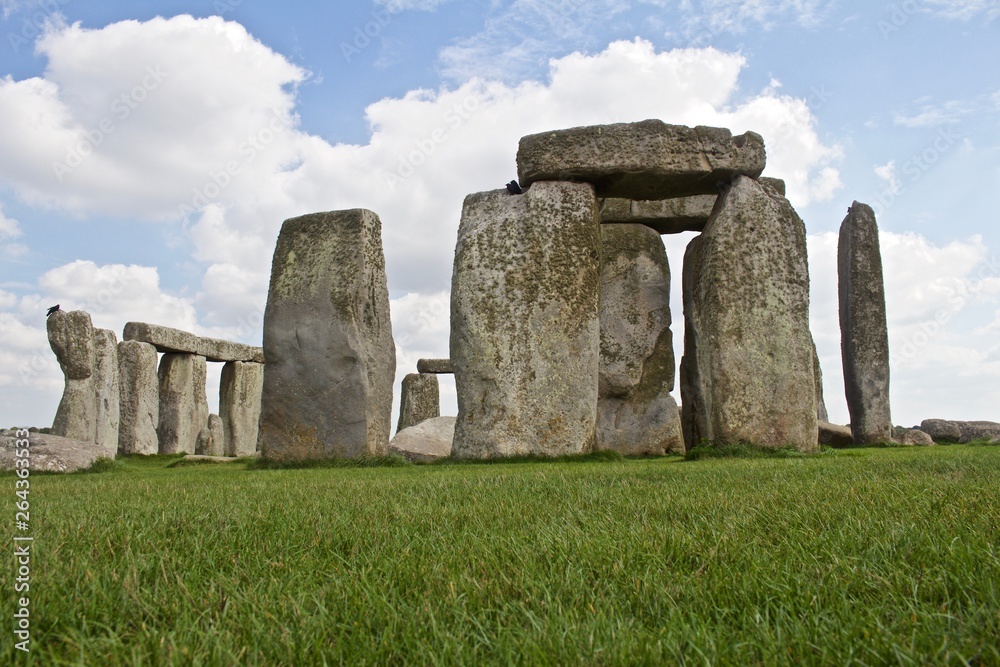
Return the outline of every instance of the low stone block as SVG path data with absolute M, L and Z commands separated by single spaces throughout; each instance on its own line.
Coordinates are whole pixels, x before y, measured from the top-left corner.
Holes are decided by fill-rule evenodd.
M 734 137 L 728 129 L 701 126 L 693 128 L 669 124 L 653 119 L 639 122 L 581 127 L 529 135 L 520 140 L 517 159 L 519 181 L 524 188 L 538 181 L 580 181 L 593 184 L 598 197 L 613 197 L 637 200 L 655 200 L 695 195 L 716 194 L 738 174 L 758 178 L 765 166 L 764 142 L 760 135 L 750 132 Z
M 704 229 L 717 197 L 713 194 L 658 200 L 632 200 L 616 198 L 607 198 L 600 201 L 601 224 L 641 224 L 651 228 L 660 234 L 673 234 L 688 231 L 700 232 Z
M 213 413 L 208 416 L 207 422 L 202 429 L 198 436 L 194 453 L 201 456 L 220 457 L 224 455 L 225 439 L 222 419 L 217 415 Z
M 454 416 L 444 416 L 426 420 L 398 432 L 391 440 L 389 446 L 389 453 L 403 456 L 410 461 L 417 463 L 427 463 L 451 456 L 456 420 Z

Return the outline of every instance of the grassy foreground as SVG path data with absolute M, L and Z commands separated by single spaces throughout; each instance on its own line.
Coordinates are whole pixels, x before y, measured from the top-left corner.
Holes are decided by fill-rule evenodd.
M 459 664 L 957 664 L 1000 665 L 1000 447 L 862 449 L 784 459 L 660 459 L 607 462 L 252 470 L 241 464 L 167 467 L 171 459 L 129 460 L 112 473 L 32 477 L 31 654 L 15 651 L 10 631 L 3 636 L 0 664 L 166 665 Z M 0 577 L 4 615 L 10 629 L 15 601 L 12 558 Z M 13 501 L 15 477 L 4 475 L 0 483 Z

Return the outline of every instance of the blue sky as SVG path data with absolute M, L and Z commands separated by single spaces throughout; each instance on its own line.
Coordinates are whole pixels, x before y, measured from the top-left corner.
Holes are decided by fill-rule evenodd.
M 928 417 L 1000 420 L 1000 158 L 1000 0 L 908 0 L 888 3 L 802 0 L 514 0 L 387 0 L 329 3 L 222 0 L 101 3 L 84 0 L 0 0 L 0 294 L 0 425 L 49 425 L 62 390 L 61 374 L 44 336 L 44 310 L 54 303 L 90 311 L 96 324 L 119 332 L 128 320 L 149 321 L 258 344 L 272 249 L 282 220 L 305 212 L 363 206 L 381 216 L 401 377 L 423 356 L 447 356 L 450 264 L 464 194 L 500 187 L 514 175 L 517 138 L 544 129 L 657 118 L 673 123 L 718 125 L 762 133 L 769 149 L 766 174 L 787 179 L 789 198 L 808 225 L 812 282 L 812 328 L 820 351 L 831 418 L 846 423 L 836 306 L 836 232 L 852 200 L 873 204 L 881 227 L 889 315 L 894 422 L 910 425 Z M 688 236 L 664 238 L 676 279 Z M 675 341 L 684 338 L 678 280 L 673 299 Z M 454 388 L 444 387 L 445 412 L 454 413 Z

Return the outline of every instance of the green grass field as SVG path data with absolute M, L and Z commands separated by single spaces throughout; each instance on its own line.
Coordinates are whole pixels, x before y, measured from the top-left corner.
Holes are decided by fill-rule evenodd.
M 0 664 L 80 665 L 547 664 L 557 665 L 714 664 L 949 664 L 1000 665 L 1000 447 L 944 446 L 932 448 L 859 449 L 788 458 L 682 460 L 678 458 L 615 461 L 253 470 L 243 464 L 167 467 L 172 459 L 128 459 L 109 473 L 31 476 L 31 654 L 14 650 L 12 632 L 3 638 Z M 15 602 L 13 565 L 7 565 L 0 581 L 9 628 Z M 14 476 L 1 476 L 14 526 Z

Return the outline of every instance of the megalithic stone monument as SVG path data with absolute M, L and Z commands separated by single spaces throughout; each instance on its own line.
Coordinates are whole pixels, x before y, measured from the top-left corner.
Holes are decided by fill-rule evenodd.
M 376 214 L 363 208 L 306 215 L 283 222 L 274 255 L 264 321 L 263 344 L 265 361 L 259 441 L 259 449 L 265 458 L 283 460 L 326 458 L 354 458 L 388 453 L 395 361 L 380 223 Z
M 682 397 L 687 445 L 697 444 L 704 439 L 720 445 L 747 442 L 766 447 L 793 446 L 803 451 L 816 451 L 818 439 L 817 412 L 813 346 L 809 326 L 809 287 L 805 227 L 788 202 L 773 190 L 748 177 L 740 176 L 723 192 L 702 235 L 690 241 L 684 267 L 686 343 L 682 369 Z
M 182 353 L 167 353 L 162 356 L 158 372 L 160 405 L 159 410 L 158 438 L 159 454 L 195 454 L 199 435 L 207 423 L 209 412 L 205 387 L 207 371 L 205 357 L 199 355 Z
M 124 340 L 118 344 L 120 387 L 120 422 L 118 446 L 119 453 L 151 455 L 158 453 L 159 389 L 157 370 L 158 358 L 156 349 L 152 344 L 131 340 Z
M 398 432 L 427 420 L 440 416 L 440 392 L 437 374 L 427 373 L 410 373 L 403 378 L 401 386 L 400 409 L 397 427 Z
M 597 203 L 592 185 L 581 183 L 537 181 L 520 196 L 499 190 L 469 195 L 464 202 L 456 249 L 451 296 L 451 359 L 455 374 L 459 410 L 452 455 L 461 458 L 488 458 L 531 454 L 553 456 L 591 451 L 595 444 L 599 354 L 599 320 L 600 236 Z
M 94 330 L 90 315 L 83 310 L 67 311 L 53 312 L 48 318 L 46 324 L 48 340 L 63 372 L 65 380 L 64 390 L 52 426 L 52 434 L 89 442 L 95 442 L 97 415 L 97 404 L 94 374 L 95 362 L 95 345 Z
M 113 331 L 105 329 L 94 329 L 95 364 L 94 369 L 95 399 L 96 405 L 95 444 L 104 449 L 106 457 L 113 458 L 117 456 L 120 424 L 120 388 L 119 367 L 116 336 Z
M 873 444 L 890 440 L 892 428 L 889 397 L 889 355 L 883 273 L 877 225 L 871 206 L 855 201 L 841 225 L 838 249 L 839 301 L 844 380 L 854 442 L 858 444 Z
M 600 311 L 600 356 L 597 447 L 632 455 L 660 455 L 670 452 L 685 452 L 677 404 L 670 393 L 674 387 L 675 364 L 671 329 L 670 296 L 670 270 L 664 246 L 659 234 L 644 224 L 601 224 L 602 248 Z
M 222 450 L 226 456 L 253 456 L 257 450 L 264 370 L 264 365 L 260 363 L 237 361 L 228 361 L 223 368 L 220 381 L 220 421 L 224 434 L 221 440 Z

